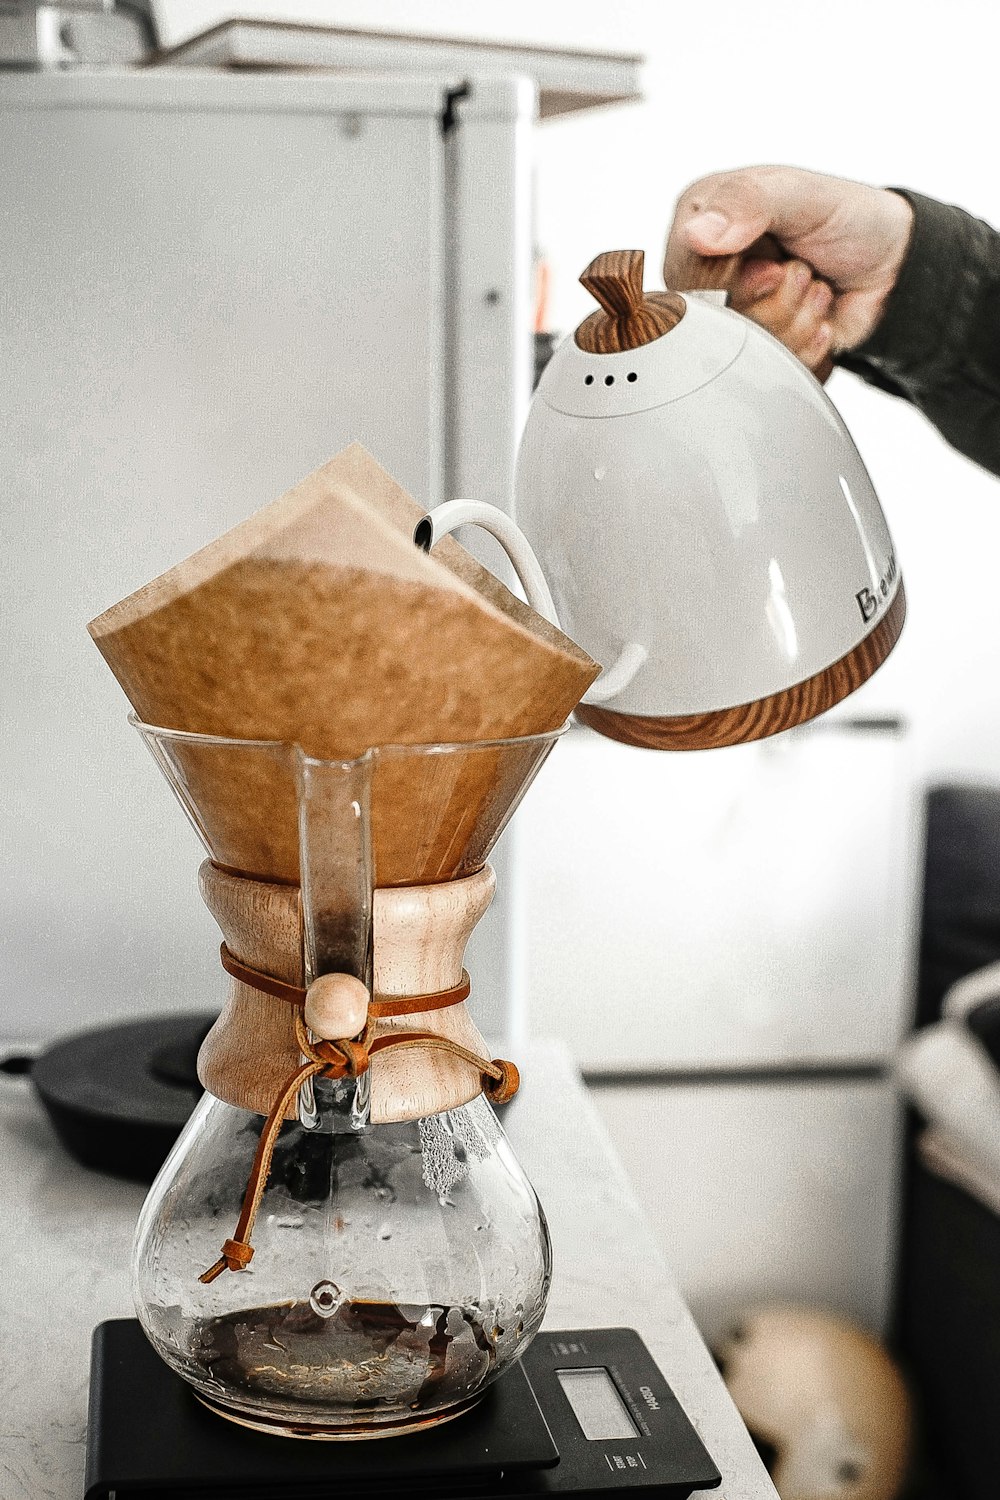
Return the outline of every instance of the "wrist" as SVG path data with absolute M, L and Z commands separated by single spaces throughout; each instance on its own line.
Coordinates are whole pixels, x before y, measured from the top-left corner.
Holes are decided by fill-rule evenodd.
M 898 265 L 877 319 L 862 343 L 845 352 L 905 385 L 929 383 L 947 368 L 968 332 L 975 310 L 979 274 L 990 243 L 990 228 L 963 211 L 902 188 L 885 191 L 885 196 L 903 203 L 909 211 L 908 239 L 901 252 L 897 226 L 894 252 Z
M 915 216 L 912 204 L 902 192 L 894 189 L 885 189 L 880 192 L 887 242 L 885 268 L 886 296 L 890 295 L 898 280 L 912 244 Z

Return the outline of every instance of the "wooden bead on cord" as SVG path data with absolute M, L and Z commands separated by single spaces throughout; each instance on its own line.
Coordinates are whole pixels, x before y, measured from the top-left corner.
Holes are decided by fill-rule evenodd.
M 307 989 L 303 1016 L 307 1025 L 315 1035 L 325 1040 L 336 1041 L 355 1037 L 363 1031 L 368 1017 L 369 995 L 364 983 L 354 976 L 346 973 L 329 973 L 318 976 Z

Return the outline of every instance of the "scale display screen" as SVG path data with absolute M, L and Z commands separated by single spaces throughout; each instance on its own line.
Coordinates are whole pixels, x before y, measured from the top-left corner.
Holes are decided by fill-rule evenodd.
M 557 1379 L 568 1399 L 585 1438 L 589 1441 L 599 1441 L 636 1438 L 640 1435 L 608 1370 L 603 1367 L 556 1369 Z

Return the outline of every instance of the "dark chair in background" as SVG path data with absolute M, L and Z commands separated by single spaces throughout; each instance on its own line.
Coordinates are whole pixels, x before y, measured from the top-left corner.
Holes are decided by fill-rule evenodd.
M 930 1172 L 915 1151 L 921 1120 L 911 1111 L 908 1128 L 894 1345 L 915 1388 L 927 1457 L 936 1477 L 927 1481 L 926 1500 L 996 1500 L 1000 1493 L 1000 1218 L 968 1193 Z M 1000 788 L 946 786 L 933 790 L 928 797 L 925 881 L 916 1026 L 936 1022 L 946 990 L 961 977 L 1000 959 Z

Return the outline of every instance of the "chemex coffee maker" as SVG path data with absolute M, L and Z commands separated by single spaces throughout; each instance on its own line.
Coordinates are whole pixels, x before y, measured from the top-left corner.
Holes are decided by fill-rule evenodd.
M 478 1474 L 476 1493 L 597 1493 L 626 1481 L 586 1474 L 587 1411 L 608 1440 L 652 1442 L 645 1481 L 633 1463 L 626 1485 L 679 1495 L 718 1483 L 718 1474 L 634 1334 L 581 1334 L 577 1374 L 608 1379 L 576 1398 L 569 1345 L 539 1339 L 526 1377 L 518 1365 L 542 1324 L 552 1265 L 544 1215 L 492 1109 L 518 1089 L 516 1064 L 491 1056 L 467 1009 L 466 941 L 494 892 L 489 852 L 574 711 L 602 734 L 636 745 L 684 749 L 757 738 L 812 717 L 856 687 L 886 657 L 902 626 L 903 594 L 886 525 L 864 467 L 834 407 L 807 371 L 762 330 L 696 294 L 644 293 L 640 252 L 601 255 L 581 278 L 602 305 L 554 355 L 533 401 L 518 465 L 517 520 L 469 500 L 425 511 L 354 445 L 283 497 L 92 622 L 89 630 L 131 702 L 135 724 L 206 847 L 201 892 L 220 928 L 230 996 L 198 1056 L 204 1096 L 153 1186 L 137 1224 L 132 1280 L 138 1318 L 160 1365 L 161 1415 L 189 1428 L 158 1450 L 157 1492 L 265 1494 L 269 1460 L 285 1477 L 292 1448 L 302 1493 L 332 1475 L 392 1494 L 390 1461 L 272 1438 L 385 1439 L 362 1449 L 397 1455 L 439 1495 L 458 1474 Z M 125 1364 L 106 1349 L 96 1363 L 90 1494 L 130 1491 L 108 1429 L 121 1419 Z M 525 605 L 446 533 L 467 522 L 487 526 L 505 545 L 529 599 Z M 662 1393 L 663 1428 L 641 1434 L 622 1383 L 627 1367 Z M 517 1421 L 480 1401 L 502 1375 Z M 203 1467 L 165 1474 L 186 1446 Z M 209 1489 L 212 1462 L 232 1487 Z

